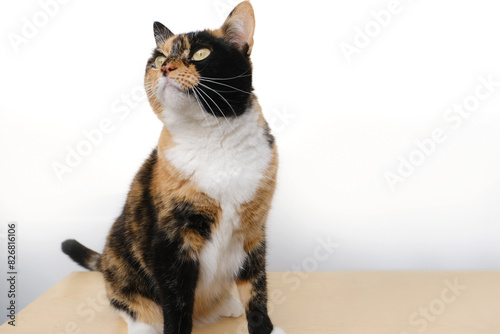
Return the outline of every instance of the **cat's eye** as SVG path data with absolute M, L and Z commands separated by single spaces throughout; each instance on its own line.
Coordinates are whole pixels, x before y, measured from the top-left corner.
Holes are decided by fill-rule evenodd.
M 192 60 L 196 61 L 200 61 L 206 58 L 210 55 L 211 51 L 210 50 L 206 48 L 203 48 L 198 50 L 193 54 L 192 59 Z
M 161 67 L 165 61 L 166 59 L 166 57 L 164 56 L 159 56 L 155 58 L 155 67 L 157 68 L 161 68 Z

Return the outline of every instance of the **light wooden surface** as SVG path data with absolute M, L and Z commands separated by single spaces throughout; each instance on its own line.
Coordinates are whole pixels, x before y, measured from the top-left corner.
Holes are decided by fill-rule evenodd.
M 389 272 L 378 272 L 278 273 L 269 273 L 270 313 L 274 323 L 285 329 L 287 334 L 420 334 L 500 334 L 500 272 Z M 82 334 L 126 333 L 126 324 L 110 308 L 105 298 L 101 274 L 93 272 L 76 272 L 71 274 L 18 314 L 15 328 L 4 323 L 0 328 L 0 333 L 35 334 Z M 236 319 L 223 319 L 216 324 L 194 329 L 193 334 L 247 334 L 245 318 Z

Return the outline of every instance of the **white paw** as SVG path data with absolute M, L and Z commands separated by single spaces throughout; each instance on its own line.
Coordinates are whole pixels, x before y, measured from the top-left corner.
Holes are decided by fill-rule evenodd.
M 286 334 L 284 330 L 278 327 L 274 327 L 273 332 L 272 330 L 271 334 Z
M 134 320 L 127 314 L 123 312 L 119 312 L 127 323 L 128 330 L 128 334 L 158 334 L 159 332 L 152 326 L 148 324 Z
M 241 303 L 236 297 L 230 295 L 210 313 L 202 318 L 194 318 L 194 325 L 197 326 L 205 325 L 213 323 L 220 319 L 222 317 L 239 317 L 245 313 L 245 309 Z
M 153 327 L 148 324 L 136 322 L 135 324 L 131 325 L 129 323 L 128 330 L 128 334 L 157 334 L 157 332 Z
M 221 307 L 219 313 L 220 311 L 219 315 L 225 317 L 238 317 L 242 316 L 245 312 L 245 310 L 241 302 L 237 298 L 232 295 L 230 295 Z

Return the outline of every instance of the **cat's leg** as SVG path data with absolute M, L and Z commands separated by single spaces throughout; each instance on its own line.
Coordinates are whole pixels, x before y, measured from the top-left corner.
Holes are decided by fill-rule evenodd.
M 158 302 L 151 299 L 152 293 L 146 294 L 153 283 L 152 278 L 145 275 L 137 275 L 136 271 L 132 270 L 128 262 L 117 257 L 112 251 L 108 250 L 104 255 L 101 265 L 101 271 L 104 277 L 106 292 L 111 307 L 119 313 L 123 317 L 127 324 L 129 334 L 161 334 L 163 327 L 163 319 L 162 310 Z M 110 257 L 114 259 L 114 263 L 109 261 Z M 116 256 L 108 256 L 112 254 Z
M 127 295 L 116 293 L 116 287 L 107 284 L 107 292 L 110 304 L 115 311 L 120 314 L 127 324 L 128 330 L 128 334 L 161 334 L 163 329 L 163 320 L 162 311 L 158 304 L 151 300 L 138 294 Z
M 191 334 L 194 299 L 194 293 L 198 276 L 198 265 L 197 261 L 189 258 L 182 254 L 176 244 L 165 242 L 163 246 L 155 247 L 153 263 L 154 277 L 159 289 L 158 303 L 137 293 L 140 278 L 135 277 L 135 284 L 130 282 L 132 275 L 126 281 L 124 277 L 120 283 L 118 279 L 112 280 L 113 284 L 107 281 L 106 290 L 111 306 L 121 314 L 127 323 L 128 327 L 128 334 Z M 109 279 L 114 278 L 114 273 L 105 271 L 105 277 Z M 135 294 L 129 292 L 134 289 Z M 124 295 L 123 290 L 128 292 Z
M 241 299 L 245 307 L 248 324 L 248 328 L 249 334 L 286 334 L 283 330 L 277 327 L 274 327 L 269 317 L 267 307 L 267 280 L 265 268 L 265 243 L 263 242 L 248 254 L 243 268 L 238 276 L 236 281 Z
M 164 327 L 163 334 L 189 334 L 192 332 L 193 322 L 194 296 L 198 274 L 198 265 L 195 261 L 189 260 L 184 260 L 178 264 L 174 271 L 171 271 L 169 276 L 165 275 L 165 281 L 160 290 L 162 305 Z
M 199 274 L 199 265 L 196 252 L 187 251 L 177 242 L 165 242 L 165 238 L 161 238 L 162 242 L 157 243 L 154 247 L 155 260 L 154 273 L 159 286 L 162 312 L 163 312 L 163 334 L 191 334 L 193 325 L 193 317 L 195 290 Z

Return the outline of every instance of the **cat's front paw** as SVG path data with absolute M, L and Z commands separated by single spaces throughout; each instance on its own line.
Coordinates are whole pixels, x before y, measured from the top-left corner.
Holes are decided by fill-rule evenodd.
M 284 330 L 278 327 L 274 327 L 273 332 L 272 330 L 271 334 L 286 334 Z
M 244 314 L 245 310 L 241 302 L 235 297 L 231 295 L 230 295 L 225 302 L 222 307 L 220 311 L 220 316 L 227 317 L 239 317 Z

